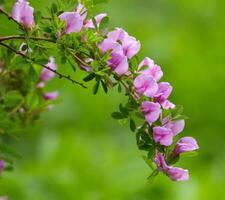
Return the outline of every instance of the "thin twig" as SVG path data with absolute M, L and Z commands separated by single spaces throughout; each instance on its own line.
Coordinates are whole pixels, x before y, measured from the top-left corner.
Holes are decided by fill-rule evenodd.
M 66 75 L 62 74 L 56 70 L 54 70 L 51 68 L 45 65 L 39 65 L 42 66 L 44 68 L 45 68 L 50 71 L 56 74 L 60 79 L 63 78 L 68 80 L 74 84 L 80 85 L 81 87 L 86 88 L 87 88 L 84 84 L 75 80 L 70 77 L 70 75 Z M 30 58 L 24 54 L 16 50 L 8 45 L 1 42 L 0 41 L 0 45 L 10 50 L 16 54 L 35 63 L 35 60 Z
M 36 41 L 45 41 L 49 42 L 56 43 L 55 41 L 49 38 L 39 37 L 29 37 L 17 35 L 14 35 L 10 36 L 6 36 L 0 37 L 0 42 L 8 40 L 17 39 L 28 39 Z

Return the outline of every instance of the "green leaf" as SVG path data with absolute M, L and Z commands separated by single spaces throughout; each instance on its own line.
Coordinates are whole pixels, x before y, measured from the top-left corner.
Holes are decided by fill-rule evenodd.
M 159 171 L 157 169 L 153 171 L 148 178 L 147 178 L 149 183 L 152 183 L 157 175 L 159 174 Z
M 136 130 L 136 126 L 135 122 L 131 117 L 130 119 L 130 130 L 133 132 L 137 131 Z
M 96 95 L 98 91 L 99 87 L 99 85 L 100 81 L 97 81 L 93 88 L 93 94 Z
M 142 157 L 146 164 L 153 170 L 155 170 L 155 167 L 153 163 L 148 157 L 143 155 Z
M 184 120 L 190 119 L 187 117 L 189 116 L 183 115 L 175 115 L 177 116 L 173 117 L 173 121 Z
M 51 9 L 52 15 L 57 13 L 57 11 L 58 9 L 56 4 L 54 2 L 51 7 Z
M 150 149 L 154 147 L 153 145 L 153 141 L 151 137 L 144 131 L 140 131 L 138 132 L 137 132 L 136 136 L 136 140 L 138 148 L 141 150 L 149 151 Z
M 33 92 L 31 93 L 29 93 L 26 97 L 26 103 L 30 110 L 31 110 L 37 107 L 39 103 L 39 95 L 38 97 L 37 93 Z
M 0 151 L 9 155 L 16 158 L 21 158 L 22 156 L 13 148 L 12 147 L 5 144 L 0 144 Z
M 107 3 L 109 1 L 107 0 L 93 0 L 93 4 L 95 5 L 103 3 Z
M 155 155 L 155 149 L 153 144 L 152 149 L 151 147 L 148 151 L 148 157 L 150 160 L 154 160 L 153 159 Z
M 7 93 L 6 94 L 4 98 L 4 102 L 6 107 L 16 107 L 20 105 L 22 103 L 23 99 L 22 95 L 17 91 L 10 91 Z
M 179 155 L 175 155 L 177 156 L 172 156 L 174 157 L 170 158 L 169 157 L 168 164 L 172 165 L 178 162 L 180 158 L 180 156 Z
M 94 73 L 92 73 L 90 74 L 83 79 L 83 81 L 88 82 L 94 79 L 96 76 Z
M 46 58 L 43 58 L 35 60 L 35 63 L 40 65 L 44 65 L 48 63 L 49 60 Z
M 119 120 L 120 119 L 124 119 L 128 117 L 123 114 L 124 113 L 118 112 L 114 112 L 111 114 L 112 118 Z
M 37 72 L 33 66 L 31 65 L 30 64 L 29 73 L 28 71 L 29 79 L 33 82 L 37 82 L 39 80 L 39 76 Z
M 34 14 L 36 24 L 37 23 L 41 20 L 42 15 L 41 11 L 36 11 Z
M 101 84 L 105 93 L 109 92 L 108 91 L 108 88 L 106 84 L 103 80 L 101 80 Z
M 97 31 L 98 28 L 97 23 L 95 17 L 93 17 L 92 20 L 94 26 Z
M 104 17 L 101 21 L 100 25 L 99 26 L 99 30 L 104 30 L 108 28 L 109 22 L 109 17 L 105 16 L 107 17 Z
M 198 152 L 196 151 L 192 151 L 190 152 L 185 152 L 180 154 L 180 158 L 187 157 L 194 157 L 198 155 Z
M 122 91 L 122 89 L 121 84 L 118 84 L 118 93 L 121 93 Z
M 178 105 L 173 109 L 171 111 L 172 116 L 181 115 L 182 114 L 184 109 L 182 105 Z

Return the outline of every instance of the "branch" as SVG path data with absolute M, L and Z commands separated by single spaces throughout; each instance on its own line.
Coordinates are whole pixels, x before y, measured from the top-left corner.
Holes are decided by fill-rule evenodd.
M 28 37 L 17 35 L 13 35 L 11 36 L 6 36 L 0 37 L 0 42 L 14 39 L 28 39 L 36 41 L 45 41 L 53 43 L 56 43 L 56 41 L 52 39 L 43 37 Z M 89 66 L 86 62 L 85 62 L 78 56 L 74 50 L 74 49 L 69 48 L 72 52 L 73 50 L 73 54 L 71 51 L 71 54 L 77 62 L 78 62 L 84 66 L 90 67 Z
M 17 39 L 30 39 L 36 41 L 45 41 L 49 42 L 56 43 L 55 41 L 49 38 L 39 37 L 28 37 L 17 35 L 14 35 L 10 36 L 6 36 L 0 37 L 0 42 L 8 40 Z
M 42 66 L 44 68 L 45 68 L 50 71 L 56 74 L 60 79 L 63 78 L 68 80 L 74 84 L 75 84 L 82 86 L 80 87 L 87 88 L 84 84 L 75 80 L 70 77 L 70 75 L 66 75 L 62 74 L 56 70 L 53 70 L 53 69 L 49 67 L 44 65 L 39 65 Z M 16 54 L 20 56 L 33 62 L 35 62 L 35 60 L 30 58 L 24 54 L 18 51 L 6 44 L 0 42 L 0 45 L 10 50 Z
M 13 19 L 11 15 L 10 17 L 10 13 L 9 15 L 5 10 L 4 12 L 3 8 L 0 8 L 0 14 L 1 14 L 5 15 L 8 19 L 13 21 L 14 22 L 19 26 L 21 27 L 21 24 L 14 19 Z

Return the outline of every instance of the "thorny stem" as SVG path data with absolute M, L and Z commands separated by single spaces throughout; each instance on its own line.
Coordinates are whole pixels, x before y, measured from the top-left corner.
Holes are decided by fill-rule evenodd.
M 68 80 L 74 84 L 80 85 L 81 87 L 86 88 L 87 88 L 84 84 L 75 80 L 70 77 L 70 75 L 66 75 L 62 74 L 56 70 L 54 70 L 51 68 L 45 65 L 40 65 L 44 68 L 45 68 L 50 71 L 56 74 L 60 79 L 63 78 Z M 10 50 L 16 54 L 24 58 L 33 62 L 35 62 L 35 60 L 30 58 L 24 54 L 16 50 L 8 45 L 1 42 L 0 41 L 0 45 Z

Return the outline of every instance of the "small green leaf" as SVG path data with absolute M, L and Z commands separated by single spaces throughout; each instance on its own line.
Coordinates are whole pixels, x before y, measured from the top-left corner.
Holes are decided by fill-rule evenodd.
M 97 81 L 93 88 L 93 94 L 96 95 L 98 91 L 99 87 L 99 85 L 100 81 Z
M 58 9 L 56 4 L 54 2 L 51 7 L 51 9 L 52 15 L 57 13 L 57 11 Z
M 29 75 L 29 79 L 33 82 L 37 82 L 39 78 L 39 76 L 37 72 L 31 64 L 30 67 L 28 74 Z
M 99 30 L 104 30 L 108 28 L 109 22 L 109 17 L 105 16 L 107 17 L 104 17 L 101 21 L 100 25 L 99 26 Z
M 37 23 L 41 20 L 42 15 L 41 11 L 36 11 L 34 14 L 36 24 Z
M 7 93 L 6 94 L 4 98 L 4 102 L 6 107 L 16 107 L 20 105 L 22 103 L 23 99 L 22 95 L 17 91 L 10 91 Z
M 174 156 L 168 160 L 168 164 L 172 165 L 178 162 L 180 158 L 180 156 L 178 155 L 176 156 Z
M 121 84 L 118 84 L 118 93 L 121 93 L 122 91 L 122 89 Z
M 48 59 L 44 58 L 40 59 L 35 60 L 35 63 L 40 65 L 44 65 L 48 63 Z
M 95 5 L 103 3 L 107 3 L 109 1 L 107 0 L 93 0 L 93 4 Z
M 108 88 L 104 81 L 102 79 L 101 82 L 104 92 L 107 93 L 108 92 Z
M 180 154 L 180 158 L 187 157 L 194 157 L 198 155 L 198 152 L 196 151 L 192 151 L 190 152 L 185 152 Z
M 22 156 L 13 148 L 12 147 L 5 144 L 0 144 L 0 151 L 9 155 L 16 158 L 21 158 Z
M 117 119 L 124 119 L 128 117 L 126 116 L 120 112 L 114 112 L 111 114 L 112 118 L 119 120 Z
M 189 116 L 183 115 L 175 115 L 177 116 L 173 117 L 173 121 L 184 120 L 190 119 L 187 117 Z
M 90 74 L 83 79 L 83 81 L 88 82 L 94 79 L 96 76 L 94 73 L 92 73 Z
M 98 28 L 97 23 L 95 17 L 93 17 L 92 20 L 94 26 L 97 31 Z
M 131 117 L 130 119 L 130 130 L 133 132 L 137 131 L 136 130 L 136 126 L 135 122 Z
M 148 157 L 143 155 L 142 157 L 146 164 L 153 170 L 155 170 L 155 167 L 153 163 Z

